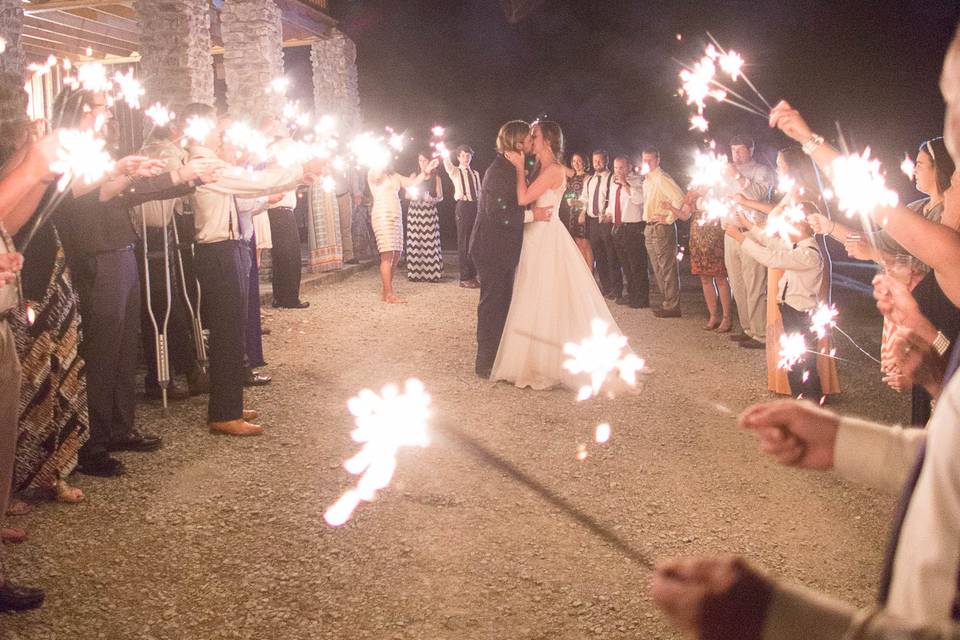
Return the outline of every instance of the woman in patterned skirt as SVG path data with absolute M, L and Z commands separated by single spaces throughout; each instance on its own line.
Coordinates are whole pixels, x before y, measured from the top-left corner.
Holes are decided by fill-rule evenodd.
M 428 179 L 418 187 L 407 189 L 406 194 L 408 199 L 406 263 L 408 280 L 422 282 L 440 282 L 443 271 L 443 265 L 440 238 L 439 216 L 437 206 L 443 199 L 442 182 L 436 172 L 426 171 L 431 161 L 429 152 L 421 151 L 418 156 L 420 171 L 428 174 Z
M 580 153 L 573 153 L 570 159 L 570 167 L 566 169 L 567 181 L 567 187 L 560 210 L 559 215 L 569 231 L 588 266 L 592 269 L 594 260 L 591 246 L 586 234 L 586 223 L 584 203 L 581 199 L 583 185 L 586 178 L 584 158 Z
M 726 333 L 731 330 L 731 292 L 724 260 L 724 230 L 718 221 L 708 221 L 703 216 L 702 205 L 702 192 L 692 189 L 686 196 L 680 208 L 670 207 L 678 218 L 685 221 L 691 220 L 690 231 L 691 273 L 700 277 L 704 297 L 710 316 L 708 322 L 703 326 L 704 330 Z
M 401 303 L 406 302 L 395 294 L 392 285 L 393 272 L 399 260 L 403 247 L 402 212 L 399 194 L 401 188 L 412 188 L 429 177 L 423 172 L 414 177 L 408 177 L 397 174 L 389 164 L 384 168 L 370 168 L 367 179 L 373 198 L 371 219 L 380 259 L 380 272 L 382 287 L 382 301 L 389 303 Z M 433 172 L 440 162 L 435 158 L 427 166 L 427 172 Z

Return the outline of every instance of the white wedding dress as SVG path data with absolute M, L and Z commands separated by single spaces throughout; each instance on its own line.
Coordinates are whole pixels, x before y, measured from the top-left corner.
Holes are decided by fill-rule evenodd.
M 578 343 L 592 335 L 592 321 L 598 317 L 609 325 L 608 331 L 620 332 L 586 262 L 558 215 L 561 201 L 566 188 L 565 184 L 541 194 L 534 207 L 552 207 L 554 213 L 548 222 L 533 222 L 525 224 L 521 252 L 513 288 L 512 300 L 490 379 L 509 381 L 520 387 L 547 389 L 560 385 L 576 390 L 589 381 L 582 376 L 574 376 L 562 366 L 567 357 L 563 352 L 563 344 L 571 342 Z

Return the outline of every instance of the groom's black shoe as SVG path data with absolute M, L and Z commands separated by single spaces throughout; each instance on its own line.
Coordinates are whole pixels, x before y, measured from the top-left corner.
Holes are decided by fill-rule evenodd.
M 642 300 L 638 301 L 632 301 L 629 303 L 629 307 L 635 309 L 647 308 L 650 306 L 649 301 Z
M 615 304 L 623 306 L 628 306 L 631 302 L 629 298 L 625 296 L 621 296 L 615 300 Z
M 491 370 L 477 370 L 476 373 L 477 376 L 484 379 L 490 379 L 491 375 Z

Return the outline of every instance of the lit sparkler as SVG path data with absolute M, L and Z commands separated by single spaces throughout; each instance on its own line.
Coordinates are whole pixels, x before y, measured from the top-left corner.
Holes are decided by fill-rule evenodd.
M 711 188 L 723 187 L 728 181 L 725 171 L 729 160 L 725 154 L 718 154 L 713 151 L 703 153 L 698 150 L 695 154 L 693 168 L 689 173 L 691 177 L 690 188 L 696 188 L 700 187 Z
M 327 193 L 334 193 L 336 189 L 336 184 L 335 180 L 332 176 L 326 175 L 322 179 L 320 184 L 322 189 Z
M 784 334 L 780 336 L 780 343 L 779 360 L 776 368 L 790 370 L 801 361 L 807 351 L 807 346 L 802 333 L 792 333 L 790 334 Z
M 429 443 L 427 428 L 431 399 L 421 382 L 415 379 L 408 379 L 402 394 L 396 385 L 385 386 L 379 395 L 368 389 L 363 390 L 348 402 L 348 408 L 355 417 L 356 428 L 351 435 L 353 441 L 364 444 L 362 449 L 344 463 L 344 467 L 350 474 L 361 475 L 356 487 L 348 491 L 324 513 L 324 518 L 330 526 L 339 526 L 345 524 L 361 501 L 373 501 L 377 491 L 389 485 L 397 465 L 396 456 L 400 447 L 407 446 L 426 447 Z
M 141 109 L 140 99 L 145 94 L 145 90 L 139 80 L 134 77 L 132 68 L 129 68 L 126 74 L 121 74 L 118 70 L 114 75 L 113 80 L 117 96 L 126 102 L 131 109 Z
M 699 220 L 704 224 L 711 222 L 722 221 L 732 216 L 734 211 L 733 202 L 726 198 L 711 197 L 701 199 L 700 207 L 703 212 L 703 216 Z
M 915 165 L 914 161 L 910 158 L 909 154 L 905 154 L 904 160 L 901 162 L 900 167 L 901 171 L 910 179 L 914 179 L 915 173 Z
M 709 128 L 709 123 L 703 115 L 699 114 L 696 114 L 690 117 L 690 130 L 697 130 L 703 132 L 707 132 Z
M 836 318 L 840 315 L 835 307 L 821 302 L 811 313 L 811 330 L 816 333 L 819 339 L 823 339 L 827 335 L 828 329 L 832 328 L 836 326 Z
M 190 117 L 187 121 L 183 132 L 185 137 L 199 144 L 203 144 L 216 127 L 216 123 L 212 119 L 194 115 Z
M 594 319 L 591 326 L 593 334 L 580 343 L 566 343 L 562 351 L 571 358 L 564 361 L 563 368 L 574 374 L 586 374 L 590 376 L 591 383 L 580 388 L 577 399 L 581 401 L 597 395 L 604 384 L 615 374 L 625 383 L 630 386 L 635 386 L 637 381 L 637 372 L 642 370 L 645 365 L 644 361 L 627 348 L 627 337 L 617 333 L 606 333 L 610 325 L 599 319 Z
M 271 81 L 267 88 L 267 92 L 281 95 L 285 95 L 289 87 L 289 80 L 284 77 L 278 77 Z
M 611 435 L 611 427 L 609 423 L 601 423 L 596 427 L 595 434 L 595 441 L 598 443 L 604 443 L 608 442 Z
M 2 37 L 0 37 L 0 54 L 4 53 L 6 51 L 7 43 L 6 39 Z
M 831 166 L 831 175 L 838 208 L 846 212 L 848 218 L 857 215 L 868 217 L 876 209 L 882 207 L 895 207 L 899 201 L 897 194 L 886 187 L 879 161 L 870 157 L 870 149 L 868 148 L 861 154 L 853 153 L 836 157 Z
M 391 159 L 392 155 L 389 148 L 385 145 L 383 141 L 369 132 L 365 132 L 356 136 L 351 142 L 349 146 L 351 152 L 359 165 L 377 171 L 382 171 L 387 167 Z
M 776 215 L 769 216 L 764 232 L 769 237 L 778 237 L 786 243 L 792 243 L 794 239 L 800 232 L 796 225 L 806 220 L 806 214 L 801 204 L 792 204 L 782 208 Z
M 153 122 L 154 126 L 158 126 L 162 127 L 168 125 L 175 118 L 175 114 L 166 107 L 158 102 L 152 105 L 144 111 L 144 115 L 148 117 Z
M 107 75 L 106 67 L 99 63 L 87 63 L 80 65 L 77 69 L 76 83 L 84 89 L 96 93 L 106 93 L 112 90 L 112 84 Z
M 57 184 L 58 191 L 63 192 L 72 180 L 78 180 L 84 184 L 94 184 L 114 169 L 115 163 L 105 149 L 105 141 L 90 130 L 82 131 L 71 129 L 61 129 L 58 133 L 58 146 L 55 159 L 50 166 L 51 173 L 62 174 Z

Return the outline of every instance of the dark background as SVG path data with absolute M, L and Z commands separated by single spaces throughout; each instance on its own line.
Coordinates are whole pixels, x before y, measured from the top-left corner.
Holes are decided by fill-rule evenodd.
M 534 0 L 503 2 L 495 0 L 332 0 L 330 11 L 357 45 L 361 103 L 366 128 L 380 131 L 385 124 L 407 132 L 420 143 L 428 142 L 431 125 L 446 125 L 448 144 L 470 143 L 478 153 L 473 165 L 482 171 L 492 158 L 496 131 L 504 121 L 546 115 L 562 124 L 569 152 L 604 147 L 615 153 L 636 153 L 648 143 L 661 148 L 665 168 L 685 184 L 684 171 L 703 135 L 688 130 L 690 110 L 676 94 L 679 84 L 676 58 L 689 62 L 701 57 L 708 29 L 724 46 L 739 51 L 747 62 L 746 73 L 771 103 L 784 97 L 805 114 L 815 130 L 835 140 L 838 121 L 849 144 L 858 149 L 870 144 L 888 168 L 890 182 L 908 199 L 916 195 L 897 168 L 905 152 L 914 153 L 920 142 L 942 133 L 943 104 L 937 87 L 943 56 L 960 16 L 960 0 L 854 1 L 846 0 L 750 1 Z M 710 136 L 723 145 L 737 132 L 751 133 L 768 163 L 788 141 L 759 118 L 727 105 L 709 103 Z M 533 7 L 515 23 L 508 22 L 505 5 Z M 301 52 L 287 50 L 288 66 L 304 65 L 307 79 L 310 67 Z M 415 163 L 408 153 L 398 162 L 400 171 L 413 171 Z

